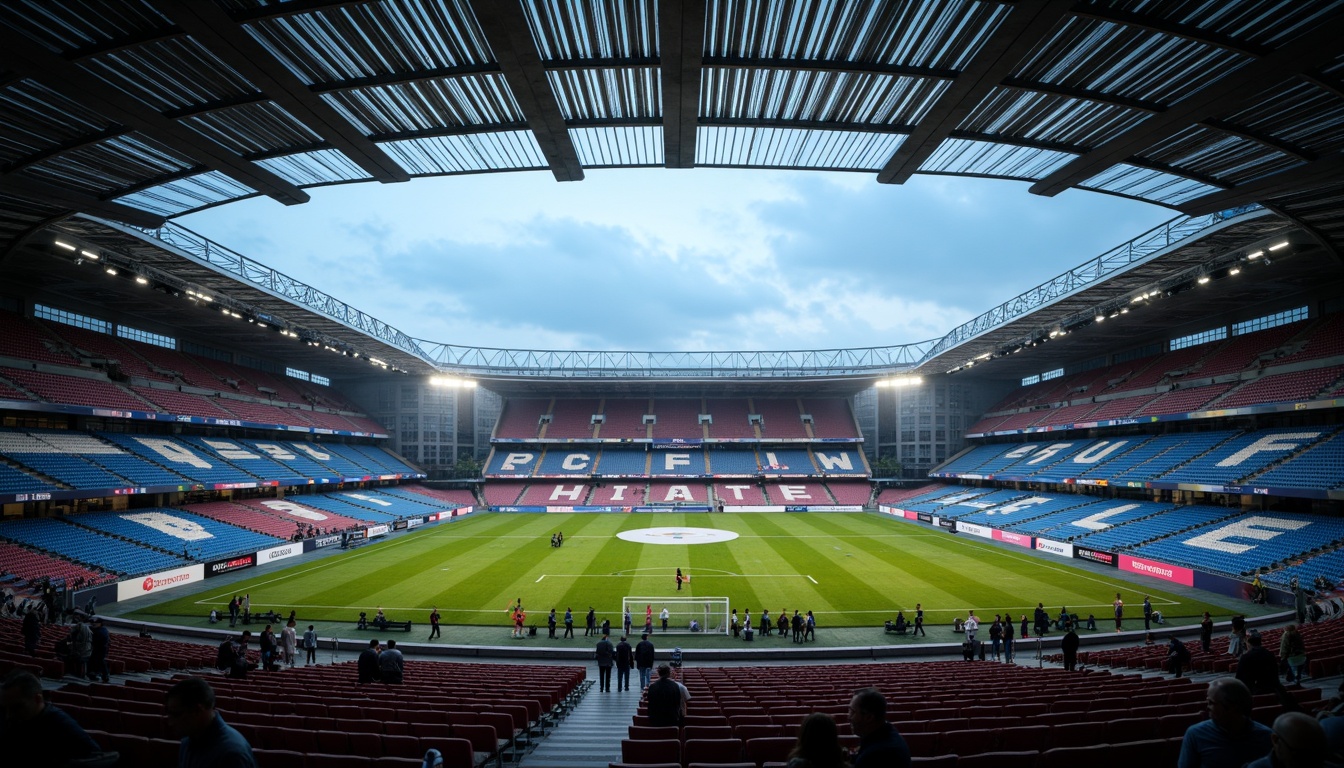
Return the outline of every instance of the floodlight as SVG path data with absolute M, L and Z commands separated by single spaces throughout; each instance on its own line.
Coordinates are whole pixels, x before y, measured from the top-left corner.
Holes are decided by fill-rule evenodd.
M 150 282 L 146 277 L 137 275 L 135 279 L 135 283 L 142 285 L 146 285 Z
M 1239 266 L 1235 266 L 1230 267 L 1228 271 L 1228 275 L 1235 275 L 1239 274 L 1241 270 Z
M 1206 284 L 1211 280 L 1210 276 L 1206 274 L 1199 276 L 1197 282 L 1202 285 Z
M 109 265 L 105 270 L 107 274 L 115 276 L 119 273 L 116 268 Z
M 1270 251 L 1277 251 L 1287 247 L 1290 243 L 1286 240 L 1269 246 L 1268 249 Z
M 1258 250 L 1247 255 L 1247 260 L 1254 260 L 1264 255 L 1264 251 Z
M 80 253 L 83 257 L 93 261 L 97 261 L 101 258 L 99 253 L 85 249 L 81 249 Z
M 77 246 L 65 242 L 60 240 L 55 240 L 54 243 L 56 246 L 66 250 L 74 251 L 77 250 Z

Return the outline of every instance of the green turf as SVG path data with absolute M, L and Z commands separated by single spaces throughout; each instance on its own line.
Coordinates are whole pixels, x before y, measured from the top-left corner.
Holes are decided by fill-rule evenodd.
M 1042 601 L 1053 616 L 1062 605 L 1082 615 L 1095 613 L 1104 629 L 1116 591 L 1123 592 L 1129 617 L 1139 617 L 1142 594 L 1133 582 L 983 542 L 870 514 L 820 513 L 711 515 L 701 514 L 636 515 L 480 514 L 278 571 L 273 571 L 136 610 L 132 615 L 145 618 L 200 617 L 212 607 L 223 609 L 232 594 L 250 593 L 253 611 L 297 612 L 304 621 L 352 622 L 359 612 L 382 607 L 390 618 L 426 623 L 429 606 L 437 605 L 446 624 L 502 626 L 510 603 L 521 596 L 532 624 L 543 624 L 547 609 L 572 607 L 579 628 L 589 604 L 618 625 L 622 597 L 629 595 L 724 596 L 739 610 L 815 611 L 819 627 L 871 627 L 922 602 L 930 625 L 943 624 L 973 608 L 982 616 L 1006 612 L 1021 616 Z M 671 525 L 732 530 L 740 537 L 728 543 L 656 545 L 633 543 L 615 538 L 618 531 Z M 1227 612 L 1210 604 L 1145 586 L 1156 608 L 1174 619 Z M 679 566 L 692 578 L 682 593 L 676 593 L 674 575 Z M 548 540 L 556 529 L 565 532 L 565 546 L 553 549 Z

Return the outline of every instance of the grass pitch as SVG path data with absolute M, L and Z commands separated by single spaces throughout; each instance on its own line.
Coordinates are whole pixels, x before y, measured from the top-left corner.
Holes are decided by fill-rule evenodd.
M 1227 612 L 1216 606 L 1054 560 L 1008 550 L 981 540 L 864 513 L 710 514 L 477 514 L 456 522 L 442 524 L 326 558 L 250 577 L 136 610 L 141 618 L 200 617 L 214 607 L 223 611 L 231 595 L 250 592 L 253 611 L 297 612 L 303 621 L 353 622 L 360 612 L 382 607 L 390 619 L 426 624 L 430 606 L 438 606 L 445 624 L 505 626 L 509 604 L 521 597 L 530 623 L 543 627 L 547 610 L 573 608 L 578 629 L 589 606 L 619 626 L 623 596 L 728 597 L 735 609 L 750 609 L 754 621 L 762 610 L 814 611 L 819 627 L 873 627 L 922 602 L 929 625 L 949 623 L 972 607 L 982 617 L 1008 612 L 1020 617 L 1042 601 L 1053 617 L 1065 605 L 1072 612 L 1097 615 L 1100 630 L 1108 628 L 1115 592 L 1123 593 L 1129 629 L 1140 618 L 1143 593 L 1170 619 Z M 723 529 L 740 536 L 723 544 L 640 544 L 616 538 L 620 531 L 670 526 Z M 692 578 L 679 594 L 674 583 L 677 567 Z M 564 547 L 551 548 L 550 535 L 563 530 Z

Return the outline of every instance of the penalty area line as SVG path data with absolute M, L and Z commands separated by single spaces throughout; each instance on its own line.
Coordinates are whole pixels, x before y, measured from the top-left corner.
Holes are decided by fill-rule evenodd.
M 534 583 L 538 583 L 543 580 L 546 576 L 546 574 L 543 574 L 537 578 Z
M 818 584 L 818 583 L 812 576 L 808 575 L 805 577 L 814 584 Z

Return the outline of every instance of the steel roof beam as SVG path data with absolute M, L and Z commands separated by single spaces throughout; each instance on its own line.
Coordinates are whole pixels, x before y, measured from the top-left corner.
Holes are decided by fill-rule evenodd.
M 304 203 L 310 199 L 306 192 L 272 172 L 242 159 L 215 144 L 186 126 L 178 123 L 143 104 L 135 103 L 97 77 L 8 27 L 0 27 L 0 44 L 6 51 L 8 65 L 25 76 L 70 96 L 77 94 L 79 101 L 111 120 L 119 122 L 210 168 L 215 169 L 244 185 L 287 205 Z
M 372 4 L 380 0 L 289 0 L 288 2 L 272 3 L 230 13 L 230 17 L 235 21 L 240 23 L 296 16 L 319 11 Z
M 695 166 L 704 49 L 706 0 L 662 0 L 659 4 L 659 36 L 658 45 L 661 59 L 660 78 L 662 100 L 664 163 L 666 168 L 690 168 Z
M 702 65 L 706 69 L 760 69 L 798 71 L 833 72 L 898 76 L 945 80 L 955 80 L 960 74 L 953 69 L 870 62 L 820 59 L 799 59 L 721 56 L 705 56 Z
M 1207 214 L 1287 193 L 1293 193 L 1338 184 L 1344 177 L 1344 153 L 1337 152 L 1329 156 L 1268 175 L 1228 190 L 1199 197 L 1176 206 L 1178 210 L 1192 216 Z
M 1160 33 L 1164 35 L 1181 38 L 1236 53 L 1257 57 L 1271 53 L 1272 49 L 1194 26 L 1161 19 L 1152 16 L 1091 4 L 1080 3 L 1074 11 L 1074 15 Z
M 1248 140 L 1282 153 L 1306 161 L 1311 161 L 1317 158 L 1315 154 L 1296 145 L 1241 125 L 1213 118 L 1200 121 L 1199 125 L 1216 131 Z
M 496 74 L 502 72 L 498 63 L 486 63 L 434 68 L 401 73 L 393 73 L 312 84 L 307 88 L 316 94 L 400 84 L 465 77 L 483 74 Z
M 1060 21 L 1068 16 L 1074 4 L 1071 0 L 1050 0 L 1038 3 L 1024 3 L 1016 6 L 978 53 L 970 64 L 949 86 L 909 138 L 903 142 L 878 174 L 878 182 L 901 184 L 908 180 L 919 168 L 960 125 L 971 111 L 1012 72 L 1016 66 Z
M 1164 111 L 1168 108 L 1163 104 L 1120 96 L 1087 89 L 1033 81 L 1012 77 L 1003 79 L 1001 86 L 1005 88 L 1062 96 L 1069 98 L 1122 107 L 1133 110 L 1156 114 Z
M 557 181 L 578 181 L 585 177 L 574 145 L 566 127 L 559 103 L 552 89 L 521 6 L 517 0 L 470 0 L 471 7 L 508 85 Z
M 160 215 L 144 211 L 119 203 L 101 200 L 83 193 L 21 176 L 10 175 L 0 178 L 0 193 L 41 201 L 51 204 L 91 213 L 140 227 L 155 228 L 163 226 L 167 218 Z
M 132 131 L 124 126 L 112 125 L 100 131 L 75 137 L 22 158 L 0 170 L 0 175 L 7 175 L 37 164 L 45 160 L 58 155 L 93 145 L 109 139 L 116 138 L 127 134 Z
M 1214 112 L 1225 114 L 1235 112 L 1239 105 L 1287 78 L 1313 70 L 1334 60 L 1337 55 L 1339 38 L 1344 37 L 1344 16 L 1338 16 L 1317 26 L 1272 53 L 1235 70 L 1170 107 L 1166 112 L 1150 117 L 1128 131 L 1068 163 L 1032 186 L 1029 190 L 1034 194 L 1052 196 L 1081 183 L 1118 163 L 1125 161 L 1154 144 L 1189 125 L 1213 116 Z
M 238 25 L 214 2 L 181 3 L 173 9 L 175 20 L 208 50 L 237 71 L 296 119 L 328 142 L 376 180 L 384 183 L 408 181 L 410 177 L 407 171 L 317 95 L 243 28 Z

